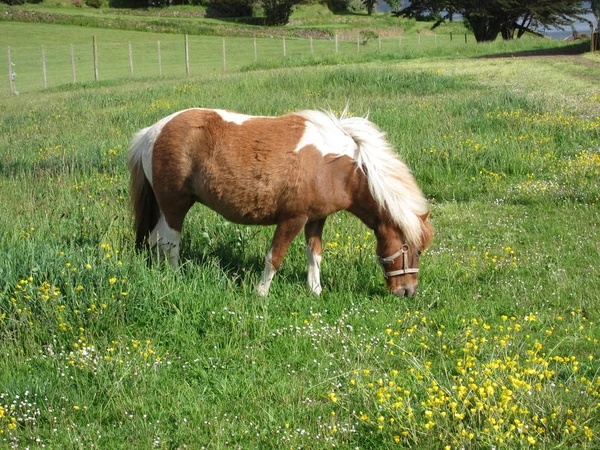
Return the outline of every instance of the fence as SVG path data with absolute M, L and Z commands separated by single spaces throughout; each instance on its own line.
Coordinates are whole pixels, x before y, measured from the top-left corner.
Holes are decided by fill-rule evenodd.
M 5 95 L 36 91 L 71 83 L 89 82 L 130 77 L 175 77 L 236 71 L 253 63 L 314 56 L 351 55 L 379 52 L 401 52 L 428 51 L 475 42 L 466 36 L 428 34 L 367 39 L 359 34 L 353 40 L 335 37 L 331 40 L 283 38 L 226 38 L 206 36 L 166 35 L 160 41 L 148 42 L 100 42 L 94 37 L 86 44 L 46 45 L 37 48 L 13 46 L 7 47 L 4 68 L 0 67 L 0 95 Z

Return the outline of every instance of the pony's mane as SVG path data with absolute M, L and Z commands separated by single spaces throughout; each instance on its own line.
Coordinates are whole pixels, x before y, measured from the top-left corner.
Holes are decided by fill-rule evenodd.
M 402 230 L 408 243 L 415 245 L 420 245 L 426 232 L 423 222 L 420 217 L 428 212 L 428 206 L 427 201 L 417 184 L 410 170 L 393 149 L 392 145 L 387 141 L 386 136 L 377 126 L 364 117 L 346 117 L 346 110 L 337 118 L 331 111 L 323 114 L 331 124 L 341 130 L 355 141 L 358 147 L 354 157 L 357 165 L 366 174 L 370 191 L 378 205 L 389 214 L 391 220 L 397 224 Z

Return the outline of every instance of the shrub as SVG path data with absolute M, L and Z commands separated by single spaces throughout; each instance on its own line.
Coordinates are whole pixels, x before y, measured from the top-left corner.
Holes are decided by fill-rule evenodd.
M 13 6 L 16 5 L 21 5 L 25 3 L 25 0 L 0 0 L 0 2 Z
M 277 25 L 284 25 L 288 23 L 294 5 L 298 3 L 298 0 L 262 0 L 262 4 L 265 18 L 265 24 L 270 26 Z
M 85 4 L 89 7 L 95 8 L 98 9 L 102 6 L 102 0 L 85 0 Z
M 211 0 L 208 2 L 207 13 L 207 17 L 245 17 L 252 16 L 252 12 L 254 4 L 254 0 Z
M 328 0 L 327 3 L 328 8 L 333 12 L 337 12 L 346 11 L 348 2 L 347 0 Z

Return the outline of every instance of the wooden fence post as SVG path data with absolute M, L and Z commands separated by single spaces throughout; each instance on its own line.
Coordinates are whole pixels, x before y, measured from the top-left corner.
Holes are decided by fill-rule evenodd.
M 160 41 L 157 41 L 158 60 L 159 72 L 159 76 L 162 76 L 162 61 L 161 50 Z
M 257 52 L 257 42 L 255 37 L 253 42 L 254 50 L 254 61 L 256 62 L 258 61 Z
M 13 66 L 11 56 L 10 45 L 7 49 L 8 67 L 8 68 L 9 90 L 11 95 L 15 94 L 14 84 L 13 73 Z
M 225 73 L 227 69 L 226 56 L 226 47 L 225 40 L 223 37 L 222 44 L 222 52 L 223 66 L 223 70 Z
M 99 70 L 98 63 L 97 42 L 96 37 L 94 34 L 93 39 L 93 53 L 94 73 L 94 77 L 95 81 L 99 81 Z
M 357 53 L 360 53 L 360 31 L 358 31 L 357 36 Z
M 129 57 L 130 73 L 130 74 L 133 78 L 134 74 L 133 55 L 132 50 L 132 46 L 130 41 L 128 44 Z
M 189 62 L 189 52 L 188 39 L 188 35 L 186 34 L 184 35 L 185 55 L 185 62 L 186 76 L 190 77 L 189 76 L 190 71 Z
M 336 31 L 335 36 L 335 51 L 337 54 L 339 50 L 338 41 L 338 36 Z
M 282 40 L 283 46 L 283 56 L 285 57 L 287 56 L 286 47 L 286 40 L 284 35 L 283 37 L 283 42 Z
M 72 83 L 76 83 L 76 71 L 75 64 L 74 49 L 72 44 L 70 44 L 70 55 L 71 65 L 72 79 Z
M 47 78 L 46 61 L 45 48 L 42 44 L 41 48 L 42 62 L 43 81 L 44 89 L 48 88 L 47 87 Z
M 315 54 L 314 53 L 313 39 L 311 35 L 310 39 L 310 43 L 311 55 Z

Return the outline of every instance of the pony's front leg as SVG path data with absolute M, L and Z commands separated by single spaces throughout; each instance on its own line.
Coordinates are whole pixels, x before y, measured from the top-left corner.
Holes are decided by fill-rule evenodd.
M 260 281 L 256 289 L 259 296 L 266 296 L 269 291 L 270 285 L 275 274 L 280 267 L 286 252 L 290 244 L 306 223 L 306 217 L 298 217 L 287 219 L 279 223 L 276 228 L 271 246 L 265 258 L 266 265 Z
M 308 286 L 315 295 L 319 295 L 322 291 L 320 280 L 320 266 L 322 258 L 322 233 L 326 218 L 307 223 L 304 230 L 307 246 L 306 248 L 308 264 Z

